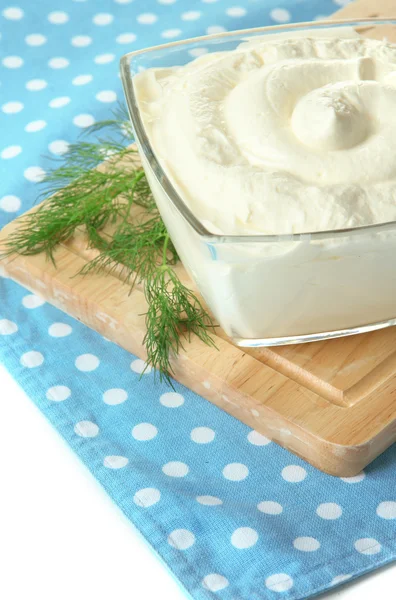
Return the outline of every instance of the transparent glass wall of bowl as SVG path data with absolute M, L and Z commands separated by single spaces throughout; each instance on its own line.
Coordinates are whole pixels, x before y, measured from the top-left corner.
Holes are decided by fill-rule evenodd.
M 212 242 L 197 234 L 173 205 L 145 161 L 145 169 L 159 209 L 183 263 L 225 332 L 237 341 L 289 337 L 298 338 L 304 336 L 353 328 L 393 319 L 396 313 L 396 270 L 394 264 L 396 253 L 396 229 L 375 232 L 369 228 L 364 232 L 346 234 L 317 240 L 308 235 L 287 241 L 283 237 L 271 242 L 222 243 Z
M 396 316 L 396 270 L 393 263 L 396 252 L 396 223 L 343 232 L 331 232 L 290 236 L 245 237 L 212 235 L 196 226 L 189 216 L 189 210 L 173 188 L 157 159 L 144 130 L 134 98 L 132 76 L 143 69 L 184 65 L 200 54 L 231 50 L 253 36 L 288 34 L 292 27 L 246 31 L 236 35 L 220 35 L 213 38 L 173 44 L 168 46 L 131 54 L 123 59 L 122 75 L 133 127 L 145 171 L 159 209 L 184 265 L 224 331 L 240 345 L 254 346 L 322 339 L 393 324 Z M 374 25 L 371 21 L 345 23 L 344 27 L 387 27 L 391 24 L 396 26 L 396 21 L 386 20 Z M 298 35 L 306 35 L 307 29 L 321 30 L 330 26 L 326 24 L 304 25 Z

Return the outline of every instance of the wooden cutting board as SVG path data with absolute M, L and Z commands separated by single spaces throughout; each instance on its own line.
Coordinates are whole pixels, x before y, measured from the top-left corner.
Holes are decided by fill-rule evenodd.
M 176 379 L 214 404 L 327 473 L 345 477 L 355 475 L 396 440 L 396 327 L 365 334 L 322 342 L 253 350 L 238 348 L 220 330 L 215 339 L 218 349 L 210 348 L 195 337 L 173 361 Z M 56 267 L 42 255 L 29 257 L 15 256 L 3 261 L 2 266 L 11 278 L 142 359 L 146 358 L 142 341 L 145 333 L 144 314 L 147 307 L 142 289 L 137 287 L 132 291 L 118 279 L 116 274 L 75 276 L 96 251 L 87 249 L 84 233 L 80 232 L 72 239 L 55 251 Z M 395 0 L 383 0 L 381 10 L 376 0 L 360 0 L 349 5 L 337 14 L 340 18 L 396 15 Z M 20 224 L 18 219 L 3 229 L 0 235 L 0 245 Z M 178 272 L 183 280 L 189 280 L 181 264 Z M 385 34 L 396 41 L 396 34 L 387 27 Z

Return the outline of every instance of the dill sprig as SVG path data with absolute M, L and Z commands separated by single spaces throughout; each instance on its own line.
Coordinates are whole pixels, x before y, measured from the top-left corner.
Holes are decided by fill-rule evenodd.
M 85 230 L 89 246 L 98 250 L 97 255 L 82 268 L 81 275 L 103 271 L 115 275 L 132 287 L 141 281 L 149 308 L 145 316 L 147 331 L 144 339 L 149 363 L 159 371 L 159 376 L 171 383 L 171 359 L 183 346 L 182 337 L 189 339 L 195 334 L 208 345 L 214 345 L 210 332 L 214 326 L 212 319 L 196 295 L 181 282 L 172 266 L 178 262 L 179 258 L 156 206 L 143 170 L 139 165 L 136 148 L 124 145 L 131 138 L 131 128 L 125 108 L 121 107 L 114 114 L 114 118 L 94 124 L 88 131 L 92 134 L 102 133 L 92 142 L 83 140 L 71 145 L 63 157 L 61 164 L 48 172 L 43 182 L 45 187 L 40 199 L 46 199 L 37 210 L 22 217 L 19 226 L 8 238 L 5 255 L 15 254 L 34 255 L 42 252 L 55 264 L 54 251 L 58 245 L 67 241 L 81 228 Z M 132 218 L 131 211 L 135 205 L 145 209 L 139 218 Z M 110 237 L 102 230 L 106 224 L 112 224 L 113 232 Z M 106 168 L 101 166 L 106 159 Z
M 131 172 L 113 165 L 105 172 L 94 168 L 104 159 L 100 152 L 104 147 L 107 151 L 111 144 L 103 146 L 101 142 L 97 146 L 82 142 L 71 146 L 65 157 L 65 163 L 47 174 L 44 180 L 46 185 L 45 202 L 40 205 L 37 210 L 21 218 L 20 225 L 9 237 L 7 245 L 7 253 L 36 254 L 43 252 L 53 261 L 53 253 L 58 244 L 67 241 L 75 232 L 78 227 L 85 227 L 88 232 L 100 230 L 108 223 L 115 223 L 117 219 L 131 203 L 142 204 L 147 208 L 153 209 L 154 203 L 148 191 L 147 183 L 142 187 L 143 171 L 140 169 Z M 131 159 L 131 154 L 136 161 L 135 149 L 123 148 L 119 154 L 120 159 Z
M 165 226 L 159 214 L 155 214 L 143 223 L 123 223 L 110 238 L 105 238 L 97 232 L 91 232 L 90 238 L 93 246 L 100 250 L 100 254 L 85 265 L 82 272 L 84 274 L 103 271 L 112 273 L 119 271 L 119 264 L 127 268 L 123 270 L 122 280 L 132 286 L 138 281 L 149 280 L 158 267 L 159 258 L 167 233 Z M 172 245 L 170 258 L 168 258 L 168 264 L 173 265 L 179 261 L 176 251 Z
M 147 332 L 143 341 L 146 347 L 150 362 L 158 366 L 160 375 L 164 374 L 169 382 L 169 374 L 173 373 L 171 362 L 172 355 L 176 355 L 184 348 L 181 335 L 189 341 L 193 334 L 197 335 L 203 342 L 215 348 L 215 344 L 209 332 L 209 328 L 213 330 L 214 324 L 210 317 L 195 294 L 182 283 L 175 272 L 165 261 L 161 266 L 154 271 L 153 276 L 146 280 L 145 294 L 148 305 L 146 317 Z M 164 241 L 164 248 L 166 248 L 167 241 Z

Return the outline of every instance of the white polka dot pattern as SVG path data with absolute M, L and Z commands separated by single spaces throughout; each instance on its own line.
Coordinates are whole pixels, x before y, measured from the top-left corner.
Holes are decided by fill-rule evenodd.
M 306 478 L 307 474 L 306 470 L 302 467 L 295 465 L 291 465 L 286 467 L 282 470 L 282 478 L 286 481 L 290 483 L 297 483 L 301 482 Z
M 332 586 L 337 585 L 351 579 L 352 575 L 348 574 L 343 574 L 335 576 L 332 580 L 331 583 Z
M 41 34 L 29 34 L 29 35 L 25 37 L 25 42 L 30 46 L 40 46 L 46 43 L 47 42 L 47 38 Z
M 206 33 L 209 35 L 218 34 L 223 32 L 227 30 L 226 29 L 224 26 L 218 25 L 212 25 L 208 27 L 207 26 Z
M 178 478 L 185 477 L 189 471 L 189 467 L 185 463 L 178 461 L 171 461 L 164 465 L 162 468 L 163 473 L 168 476 Z
M 63 140 L 54 140 L 54 141 L 50 143 L 48 147 L 51 153 L 52 153 L 56 155 L 61 155 L 65 154 L 68 150 L 69 148 L 69 144 L 67 141 Z
M 154 24 L 157 20 L 158 18 L 155 14 L 151 13 L 143 13 L 139 15 L 138 14 L 137 19 L 138 23 L 146 25 L 150 25 Z
M 278 515 L 282 513 L 283 512 L 283 508 L 281 504 L 277 502 L 271 501 L 261 501 L 257 506 L 258 510 L 261 512 L 265 514 L 274 515 Z
M 64 96 L 63 97 L 59 97 L 52 99 L 49 103 L 49 107 L 52 108 L 61 108 L 69 104 L 71 100 L 70 97 Z
M 159 490 L 155 488 L 145 488 L 138 490 L 135 494 L 133 498 L 134 503 L 141 508 L 146 508 L 150 507 L 159 502 L 160 498 L 161 498 L 161 494 Z
M 249 442 L 253 445 L 258 446 L 264 446 L 270 444 L 271 440 L 266 437 L 258 432 L 253 430 L 248 434 L 247 438 Z
M 94 61 L 97 64 L 107 64 L 111 62 L 115 59 L 115 54 L 109 53 L 105 53 L 107 54 L 102 54 L 95 56 Z
M 240 527 L 234 531 L 231 537 L 231 543 L 235 548 L 243 550 L 249 548 L 253 546 L 257 543 L 258 539 L 258 533 L 253 529 L 249 527 Z
M 111 14 L 107 13 L 97 13 L 93 18 L 93 23 L 96 25 L 101 26 L 105 26 L 111 24 L 114 18 L 115 17 Z
M 280 593 L 285 592 L 292 588 L 294 584 L 293 579 L 288 575 L 284 573 L 277 573 L 270 576 L 265 580 L 265 584 L 268 589 L 274 592 L 278 592 Z
M 220 574 L 214 573 L 210 573 L 203 578 L 202 582 L 202 586 L 207 590 L 214 593 L 222 590 L 229 586 L 229 582 L 227 578 Z
M 396 519 L 396 501 L 384 501 L 379 504 L 376 511 L 378 516 L 382 518 L 387 520 L 391 520 Z
M 93 422 L 88 420 L 84 420 L 79 422 L 75 424 L 74 430 L 77 435 L 81 437 L 88 438 L 96 437 L 99 433 L 99 427 Z
M 343 478 L 340 479 L 346 483 L 351 484 L 359 483 L 365 479 L 365 473 L 363 470 L 361 473 L 355 476 Z
M 77 127 L 84 128 L 88 127 L 94 124 L 95 123 L 95 119 L 92 115 L 88 114 L 80 114 L 75 117 L 74 116 L 73 122 Z
M 184 551 L 191 547 L 195 541 L 195 537 L 193 533 L 188 530 L 184 529 L 176 529 L 169 535 L 168 540 L 169 545 L 176 549 Z
M 14 145 L 15 146 L 10 146 L 2 150 L 0 155 L 2 159 L 9 159 L 13 158 L 17 156 L 22 152 L 22 148 L 20 146 Z
M 213 441 L 215 437 L 215 432 L 211 428 L 205 427 L 196 427 L 191 432 L 190 437 L 192 441 L 198 444 L 207 444 Z
M 17 196 L 11 195 L 5 195 L 7 196 L 3 196 L 0 200 L 0 209 L 4 211 L 5 212 L 11 213 L 16 212 L 20 209 L 21 205 L 21 200 Z
M 109 103 L 114 102 L 117 100 L 117 94 L 113 91 L 107 90 L 103 90 L 105 91 L 98 92 L 96 95 L 96 99 L 100 101 L 101 102 Z
M 30 91 L 40 91 L 46 88 L 48 84 L 45 80 L 41 79 L 32 79 L 26 83 L 26 88 Z
M 194 10 L 189 11 L 183 12 L 181 16 L 182 20 L 187 21 L 194 21 L 200 18 L 202 13 L 200 11 Z
M 92 39 L 90 36 L 82 35 L 78 35 L 71 38 L 71 44 L 76 47 L 84 48 L 88 46 L 92 43 Z
M 139 374 L 149 374 L 152 370 L 151 366 L 146 363 L 142 360 L 141 359 L 137 359 L 133 361 L 132 362 L 130 366 L 131 370 Z
M 132 430 L 132 436 L 135 440 L 140 441 L 148 441 L 153 439 L 157 435 L 158 431 L 156 427 L 150 423 L 141 423 L 134 426 Z
M 116 42 L 120 44 L 126 44 L 133 43 L 136 39 L 136 35 L 133 33 L 122 33 L 124 34 L 119 34 L 116 39 Z
M 1 319 L 0 322 L 0 335 L 5 336 L 7 336 L 17 332 L 18 328 L 17 324 L 7 319 Z
M 176 392 L 166 392 L 160 396 L 160 403 L 164 406 L 170 408 L 177 408 L 183 405 L 184 403 L 184 397 L 180 394 Z
M 75 363 L 76 368 L 80 371 L 89 372 L 93 371 L 99 367 L 100 361 L 98 357 L 92 354 L 88 353 L 79 356 L 76 358 Z
M 44 361 L 44 358 L 41 352 L 36 351 L 32 350 L 24 353 L 21 357 L 20 361 L 21 365 L 30 369 L 38 367 L 42 365 Z
M 47 123 L 43 120 L 38 120 L 28 123 L 25 127 L 25 131 L 30 133 L 39 131 L 46 127 Z
M 218 506 L 223 504 L 223 501 L 219 498 L 212 496 L 198 496 L 196 499 L 198 503 L 199 503 L 206 506 Z
M 24 106 L 21 102 L 15 101 L 11 101 L 4 104 L 3 104 L 1 108 L 4 113 L 9 114 L 17 113 L 21 111 L 24 107 Z
M 7 68 L 12 69 L 20 68 L 24 63 L 23 59 L 21 57 L 17 56 L 7 56 L 2 59 L 2 62 L 3 66 Z
M 50 336 L 57 338 L 62 338 L 67 336 L 71 334 L 72 330 L 71 326 L 67 324 L 59 322 L 55 323 L 54 323 L 49 327 L 48 332 Z
M 62 11 L 54 11 L 50 13 L 49 12 L 48 18 L 49 22 L 53 24 L 62 24 L 66 23 L 69 19 L 69 17 L 67 13 Z
M 172 39 L 180 36 L 181 34 L 181 30 L 176 28 L 174 29 L 170 29 L 164 30 L 161 34 L 162 37 L 166 39 Z
M 46 173 L 45 172 L 41 167 L 37 166 L 31 166 L 33 167 L 28 167 L 24 172 L 24 177 L 29 181 L 36 183 L 41 182 L 44 178 Z
M 300 537 L 296 538 L 293 542 L 294 548 L 300 551 L 305 552 L 313 552 L 317 551 L 320 547 L 320 543 L 317 539 L 307 536 L 309 537 Z
M 25 296 L 24 296 L 22 300 L 22 303 L 24 307 L 30 309 L 34 309 L 41 306 L 45 303 L 45 300 L 35 294 L 29 294 Z
M 247 10 L 245 8 L 238 6 L 234 6 L 229 8 L 225 11 L 228 16 L 237 18 L 239 17 L 243 17 L 247 14 Z
M 65 68 L 69 66 L 69 60 L 64 57 L 53 57 L 55 58 L 51 58 L 48 62 L 48 66 L 52 69 L 61 69 Z
M 66 386 L 62 385 L 58 385 L 52 387 L 47 390 L 46 394 L 46 398 L 51 401 L 55 402 L 59 402 L 63 401 L 67 399 L 71 396 L 71 390 Z
M 243 464 L 239 463 L 230 463 L 224 467 L 223 472 L 223 476 L 227 479 L 231 481 L 243 481 L 249 475 L 249 470 L 247 466 Z
M 317 515 L 323 519 L 328 520 L 334 520 L 340 518 L 342 514 L 342 510 L 341 506 L 336 503 L 323 503 L 318 506 L 316 511 Z
M 257 404 L 249 413 L 257 431 L 252 431 L 177 383 L 174 389 L 159 381 L 151 367 L 81 325 L 44 301 L 44 288 L 33 294 L 10 281 L 0 261 L 0 361 L 27 387 L 38 405 L 107 488 L 124 512 L 137 523 L 188 588 L 185 564 L 193 565 L 194 592 L 198 597 L 226 599 L 304 597 L 355 578 L 359 573 L 389 561 L 394 553 L 393 531 L 396 521 L 395 470 L 392 450 L 357 476 L 337 479 L 320 473 L 261 434 L 265 408 Z M 0 162 L 5 174 L 0 200 L 0 227 L 31 207 L 43 187 L 37 185 L 78 139 L 93 140 L 89 126 L 109 117 L 124 99 L 117 61 L 125 52 L 193 37 L 253 26 L 324 18 L 348 0 L 297 1 L 253 0 L 66 0 L 56 3 L 48 1 L 36 2 L 33 10 L 29 2 L 4 2 L 0 9 L 2 54 L 0 58 L 0 119 L 2 123 Z M 209 42 L 188 47 L 180 60 L 194 59 L 220 48 Z M 218 387 L 208 375 L 201 374 L 200 392 Z M 139 71 L 148 65 L 142 59 Z M 225 399 L 233 400 L 225 389 Z
M 9 8 L 5 8 L 2 12 L 3 17 L 9 20 L 19 20 L 23 18 L 24 14 L 23 10 L 21 8 L 17 7 L 7 7 Z
M 372 555 L 377 554 L 381 552 L 381 545 L 376 539 L 372 538 L 361 538 L 356 541 L 354 545 L 355 549 L 361 554 L 368 555 Z
M 281 23 L 285 23 L 291 20 L 291 16 L 288 10 L 283 8 L 274 8 L 270 13 L 271 18 L 276 22 Z
M 111 469 L 116 469 L 114 470 L 125 468 L 129 462 L 128 458 L 124 456 L 113 455 L 109 455 L 104 458 L 103 464 L 106 468 Z
M 196 48 L 192 48 L 192 49 L 188 51 L 190 56 L 194 57 L 192 58 L 198 58 L 196 57 L 202 56 L 208 53 L 208 49 L 203 47 L 198 47 Z
M 76 86 L 78 86 L 85 85 L 89 83 L 93 80 L 93 76 L 89 74 L 85 75 L 79 75 L 75 77 L 72 81 L 72 84 Z
M 126 390 L 121 388 L 112 388 L 103 393 L 103 400 L 105 404 L 112 406 L 116 405 L 121 404 L 127 400 L 128 394 Z

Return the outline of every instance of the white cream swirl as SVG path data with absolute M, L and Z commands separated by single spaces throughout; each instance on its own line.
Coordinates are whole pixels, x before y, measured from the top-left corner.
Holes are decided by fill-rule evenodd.
M 250 42 L 233 51 L 207 55 L 180 68 L 145 71 L 134 78 L 138 99 L 146 128 L 154 149 L 170 178 L 194 213 L 213 231 L 231 234 L 290 233 L 338 229 L 396 220 L 396 45 L 359 38 L 298 38 Z

